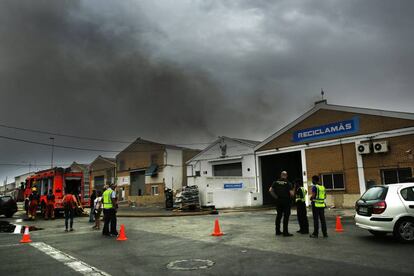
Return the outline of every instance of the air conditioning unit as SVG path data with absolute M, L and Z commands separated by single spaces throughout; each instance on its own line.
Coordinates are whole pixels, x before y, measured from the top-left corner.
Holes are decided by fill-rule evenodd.
M 388 152 L 389 148 L 388 150 L 388 141 L 377 141 L 379 142 L 374 142 L 373 144 L 373 148 L 375 153 L 383 153 Z
M 359 154 L 367 154 L 371 153 L 371 150 L 370 143 L 361 143 L 356 145 L 357 149 L 357 150 Z

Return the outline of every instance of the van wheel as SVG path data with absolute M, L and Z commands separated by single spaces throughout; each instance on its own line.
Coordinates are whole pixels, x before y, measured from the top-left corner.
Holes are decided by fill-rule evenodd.
M 383 237 L 387 235 L 387 232 L 377 231 L 373 230 L 369 230 L 369 232 L 373 235 L 377 237 Z
M 414 219 L 405 218 L 398 221 L 398 222 L 395 227 L 394 234 L 395 237 L 401 241 L 406 243 L 410 242 L 410 243 L 414 242 Z

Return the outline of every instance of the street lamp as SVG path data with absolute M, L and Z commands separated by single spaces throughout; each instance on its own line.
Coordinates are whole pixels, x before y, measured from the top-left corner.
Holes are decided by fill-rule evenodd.
M 53 164 L 54 150 L 54 137 L 50 137 L 50 138 L 52 145 L 51 160 L 51 168 L 53 168 Z

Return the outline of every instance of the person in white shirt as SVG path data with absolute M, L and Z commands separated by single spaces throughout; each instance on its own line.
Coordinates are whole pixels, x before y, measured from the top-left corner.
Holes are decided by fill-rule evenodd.
M 97 193 L 97 197 L 94 201 L 93 205 L 94 209 L 95 224 L 93 227 L 93 229 L 99 230 L 100 228 L 100 218 L 102 211 L 102 191 L 98 191 Z

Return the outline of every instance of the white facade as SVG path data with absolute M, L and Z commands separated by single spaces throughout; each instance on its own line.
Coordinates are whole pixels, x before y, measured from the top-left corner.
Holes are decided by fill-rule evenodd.
M 262 205 L 262 198 L 260 194 L 256 179 L 256 168 L 254 152 L 254 148 L 257 144 L 257 142 L 225 137 L 221 137 L 203 151 L 187 162 L 187 177 L 189 186 L 195 185 L 199 186 L 201 206 L 214 206 L 217 208 L 228 208 L 248 206 L 257 206 Z M 221 172 L 218 176 L 217 167 L 214 166 L 220 165 L 241 164 L 241 172 L 236 176 L 226 176 L 225 172 Z
M 21 183 L 25 183 L 27 178 L 32 175 L 35 174 L 31 172 L 29 173 L 28 173 L 21 175 L 15 177 L 15 184 L 17 188 L 20 188 Z
M 163 172 L 165 187 L 174 190 L 178 190 L 182 188 L 183 178 L 183 151 L 179 149 L 171 149 L 167 148 L 165 155 L 165 166 Z

